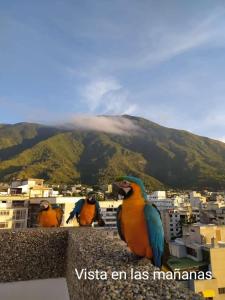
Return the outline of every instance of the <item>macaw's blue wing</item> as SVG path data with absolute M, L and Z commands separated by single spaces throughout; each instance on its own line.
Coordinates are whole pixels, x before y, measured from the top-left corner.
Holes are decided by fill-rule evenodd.
M 164 250 L 164 232 L 162 223 L 161 218 L 159 212 L 156 207 L 150 204 L 146 204 L 144 208 L 144 213 L 147 224 L 148 233 L 150 245 L 151 245 L 153 252 L 153 262 L 155 266 L 160 267 L 161 267 L 162 263 L 162 257 Z
M 84 199 L 80 199 L 80 200 L 77 201 L 79 202 L 76 202 L 74 209 L 71 211 L 70 216 L 71 219 L 80 214 L 81 212 L 81 210 L 83 206 L 85 201 Z
M 122 233 L 121 219 L 122 205 L 120 205 L 117 209 L 117 217 L 116 215 L 117 221 L 117 227 L 119 235 L 121 239 L 121 240 L 125 241 L 125 238 L 123 232 Z

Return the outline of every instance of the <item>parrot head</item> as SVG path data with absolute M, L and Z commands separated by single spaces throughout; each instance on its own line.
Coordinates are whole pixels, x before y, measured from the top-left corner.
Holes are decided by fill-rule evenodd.
M 87 200 L 89 204 L 95 204 L 96 202 L 96 194 L 93 192 L 89 192 L 87 195 Z
M 124 200 L 128 199 L 132 197 L 134 199 L 141 199 L 141 197 L 144 201 L 147 200 L 147 196 L 146 194 L 144 185 L 141 179 L 131 176 L 124 176 L 119 178 L 118 178 L 115 184 L 117 186 L 118 190 L 118 195 Z
M 50 206 L 50 204 L 47 200 L 43 200 L 40 202 L 40 206 L 41 210 L 48 210 Z

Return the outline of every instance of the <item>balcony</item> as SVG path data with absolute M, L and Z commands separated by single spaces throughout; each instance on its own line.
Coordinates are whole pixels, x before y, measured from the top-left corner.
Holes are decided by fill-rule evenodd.
M 131 254 L 122 242 L 115 238 L 108 231 L 90 228 L 61 228 L 57 229 L 35 229 L 13 230 L 0 230 L 0 243 L 1 247 L 0 256 L 0 295 L 5 295 L 8 293 L 9 297 L 4 296 L 4 300 L 16 300 L 20 299 L 27 300 L 31 299 L 30 294 L 33 289 L 33 295 L 32 299 L 39 300 L 46 299 L 50 300 L 67 299 L 73 300 L 84 299 L 102 299 L 106 300 L 115 299 L 124 299 L 125 295 L 127 300 L 158 299 L 201 299 L 199 295 L 194 294 L 189 290 L 183 288 L 179 283 L 172 280 L 153 279 L 153 272 L 158 269 L 154 268 L 148 259 L 138 259 Z M 101 271 L 107 273 L 107 279 L 97 280 L 85 279 L 83 275 L 79 280 L 76 271 L 80 273 L 82 269 L 89 271 Z M 131 269 L 141 272 L 147 271 L 150 275 L 149 280 L 135 280 L 130 278 Z M 112 278 L 112 271 L 120 272 L 121 270 L 127 274 L 127 279 L 116 280 Z M 19 287 L 22 283 L 22 288 L 15 289 L 15 286 Z M 43 291 L 46 291 L 45 296 L 43 296 Z M 13 298 L 13 293 L 17 295 Z

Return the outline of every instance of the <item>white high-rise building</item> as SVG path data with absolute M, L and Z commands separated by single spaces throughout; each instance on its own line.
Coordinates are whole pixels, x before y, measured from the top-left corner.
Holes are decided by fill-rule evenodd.
M 112 229 L 116 229 L 117 227 L 117 219 L 116 221 L 117 210 L 118 206 L 122 204 L 122 200 L 111 200 L 107 201 L 99 201 L 100 206 L 103 220 L 105 221 L 105 227 L 111 228 Z M 97 224 L 95 221 L 94 226 L 94 227 L 98 225 Z
M 0 229 L 14 229 L 25 228 L 27 227 L 28 213 L 28 199 L 27 197 L 5 196 L 1 196 L 0 199 Z

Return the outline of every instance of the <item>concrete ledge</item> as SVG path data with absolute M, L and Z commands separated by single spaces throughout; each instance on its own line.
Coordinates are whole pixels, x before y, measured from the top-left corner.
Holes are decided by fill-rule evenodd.
M 69 232 L 69 240 L 67 256 L 67 266 L 66 271 L 67 283 L 71 300 L 102 299 L 106 300 L 115 299 L 125 299 L 129 300 L 134 299 L 139 300 L 172 299 L 170 300 L 188 299 L 192 300 L 197 299 L 201 299 L 201 297 L 186 289 L 177 282 L 173 280 L 153 280 L 153 271 L 159 271 L 159 269 L 155 268 L 148 259 L 140 259 L 129 253 L 124 243 L 111 238 L 104 230 L 96 230 L 89 228 L 80 228 L 79 230 Z M 75 272 L 75 267 L 79 272 L 83 269 L 92 270 L 106 271 L 108 275 L 107 281 L 101 280 L 87 280 L 83 279 L 79 280 Z M 134 280 L 130 279 L 131 269 L 142 272 L 145 271 L 151 276 L 148 280 Z M 113 271 L 125 271 L 127 275 L 127 280 L 114 280 L 111 275 Z
M 186 289 L 174 280 L 153 280 L 153 271 L 156 270 L 149 260 L 145 259 L 138 259 L 129 252 L 123 242 L 112 238 L 107 231 L 86 227 L 88 228 L 54 229 L 28 229 L 20 231 L 1 230 L 0 233 L 0 282 L 7 282 L 23 280 L 66 277 L 70 298 L 72 300 L 100 299 L 104 300 L 117 299 L 137 300 L 174 299 L 178 300 L 185 299 L 201 299 L 199 296 Z M 79 272 L 83 269 L 87 269 L 87 271 L 104 271 L 108 273 L 107 280 L 85 280 L 83 277 L 80 281 L 75 272 L 75 268 Z M 147 271 L 150 276 L 148 280 L 132 280 L 130 277 L 131 269 L 142 272 Z M 111 275 L 113 271 L 125 271 L 127 275 L 127 280 L 114 280 Z
M 13 231 L 9 230 L 0 230 L 0 282 L 7 282 L 24 280 L 51 278 L 64 277 L 65 273 L 65 259 L 67 246 L 68 230 L 56 229 L 26 229 L 22 230 L 17 230 Z

